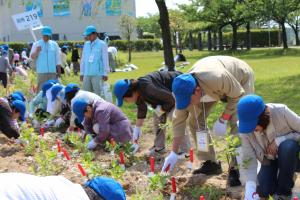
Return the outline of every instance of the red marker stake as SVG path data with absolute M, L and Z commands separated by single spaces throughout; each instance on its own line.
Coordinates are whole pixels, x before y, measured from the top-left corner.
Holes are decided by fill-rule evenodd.
M 154 173 L 155 167 L 155 161 L 154 157 L 150 157 L 150 170 L 153 174 Z
M 193 169 L 194 155 L 193 149 L 191 148 L 189 152 L 190 154 L 190 160 L 187 166 L 188 169 L 192 170 Z
M 171 180 L 172 188 L 172 192 L 170 198 L 170 200 L 175 200 L 176 192 L 176 181 L 175 177 L 172 177 Z
M 204 196 L 200 196 L 200 200 L 205 200 Z
M 120 157 L 120 165 L 125 171 L 125 163 L 124 154 L 122 150 L 119 155 Z
M 298 197 L 296 196 L 292 199 L 294 200 L 298 200 Z
M 64 147 L 62 150 L 64 155 L 67 160 L 70 160 L 70 157 L 66 149 Z
M 44 129 L 43 126 L 40 130 L 41 136 L 44 137 Z
M 113 138 L 110 139 L 110 143 L 114 149 L 115 146 L 115 142 Z
M 86 173 L 81 164 L 78 163 L 77 166 L 82 176 L 86 176 Z
M 79 127 L 77 130 L 79 135 L 81 135 L 81 129 Z
M 170 164 L 166 167 L 165 172 L 166 173 L 168 173 L 170 169 Z
M 61 145 L 59 140 L 57 140 L 57 148 L 59 154 L 61 151 Z

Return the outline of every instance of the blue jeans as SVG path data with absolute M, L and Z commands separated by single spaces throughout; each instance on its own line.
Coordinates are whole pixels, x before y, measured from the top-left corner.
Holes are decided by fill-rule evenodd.
M 272 160 L 270 165 L 262 165 L 260 170 L 258 174 L 258 184 L 257 191 L 260 197 L 267 198 L 271 195 L 275 194 L 282 195 L 290 196 L 292 193 L 292 189 L 294 186 L 294 182 L 293 178 L 297 168 L 297 165 L 300 164 L 299 156 L 300 146 L 296 141 L 292 140 L 286 140 L 279 145 L 278 152 L 278 160 Z

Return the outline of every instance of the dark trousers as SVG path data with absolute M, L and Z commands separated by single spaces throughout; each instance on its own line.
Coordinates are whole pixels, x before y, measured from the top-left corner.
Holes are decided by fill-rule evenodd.
M 260 171 L 258 175 L 258 179 L 259 185 L 256 191 L 259 193 L 260 197 L 267 198 L 271 195 L 275 194 L 282 195 L 290 196 L 292 193 L 292 189 L 294 186 L 294 173 L 296 172 L 298 164 L 300 164 L 299 155 L 300 147 L 297 141 L 291 140 L 286 140 L 279 145 L 278 152 L 278 159 L 271 161 L 271 165 L 262 165 Z
M 4 87 L 5 89 L 7 86 L 7 73 L 1 72 L 0 73 L 0 80 L 2 83 L 2 84 Z

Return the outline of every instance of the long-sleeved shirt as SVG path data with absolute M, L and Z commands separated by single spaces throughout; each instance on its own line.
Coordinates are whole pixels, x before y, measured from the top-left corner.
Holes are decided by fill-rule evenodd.
M 46 111 L 47 107 L 47 98 L 45 97 L 43 97 L 43 93 L 41 90 L 37 95 L 37 96 L 33 97 L 35 98 L 31 100 L 29 104 L 29 114 L 33 115 L 36 110 L 37 109 L 41 109 L 45 111 Z
M 12 111 L 8 101 L 4 98 L 0 98 L 0 131 L 8 137 L 11 138 L 18 138 L 19 136 L 19 128 L 17 122 L 17 121 L 12 119 Z
M 300 141 L 300 117 L 295 113 L 289 109 L 286 105 L 280 104 L 275 104 L 271 103 L 266 105 L 270 110 L 270 122 L 266 129 L 263 133 L 259 133 L 239 134 L 242 143 L 241 150 L 239 153 L 240 158 L 243 163 L 240 167 L 241 178 L 242 182 L 252 181 L 256 182 L 257 178 L 257 160 L 259 160 L 262 165 L 269 164 L 268 160 L 272 160 L 276 159 L 271 155 L 268 155 L 266 150 L 269 144 L 270 144 L 275 140 L 278 147 L 284 140 L 291 139 L 296 141 Z
M 174 108 L 175 104 L 175 100 L 172 94 L 172 85 L 174 78 L 181 74 L 181 72 L 154 72 L 142 77 L 138 78 L 138 91 L 140 95 L 137 102 L 138 109 L 137 116 L 138 119 L 142 119 L 146 118 L 147 112 L 147 104 L 150 104 L 155 109 L 159 104 L 165 112 L 170 112 Z
M 7 57 L 3 56 L 1 56 L 0 59 L 0 72 L 4 73 L 8 73 L 7 72 L 8 69 L 11 73 L 13 70 L 9 62 Z
M 254 93 L 254 74 L 252 69 L 243 61 L 233 57 L 227 56 L 210 56 L 200 60 L 192 67 L 188 73 L 192 74 L 198 83 L 199 86 L 205 95 L 207 95 L 211 97 L 217 101 L 226 99 L 227 103 L 225 109 L 223 113 L 231 116 L 236 113 L 236 107 L 237 103 L 242 96 L 246 94 Z M 185 109 L 180 110 L 176 109 L 173 116 L 173 131 L 175 137 L 182 136 L 185 134 L 186 121 L 190 115 L 190 128 L 192 133 L 196 132 L 197 123 L 194 112 L 195 112 L 194 108 L 201 110 L 201 104 L 198 106 L 194 106 L 190 105 Z
M 130 121 L 128 119 L 124 114 L 118 107 L 111 103 L 107 102 L 95 102 L 93 105 L 93 116 L 91 120 L 84 120 L 84 126 L 85 130 L 89 133 L 93 132 L 97 134 L 96 139 L 97 143 L 101 143 L 112 138 L 117 142 L 124 143 L 129 142 L 131 139 L 132 130 Z
M 80 65 L 80 75 L 89 76 L 107 76 L 110 71 L 108 57 L 108 48 L 106 44 L 104 42 L 97 38 L 95 41 L 91 42 L 89 41 L 85 42 L 83 49 Z
M 2 173 L 0 176 L 0 199 L 3 200 L 50 200 L 64 200 L 68 199 L 77 200 L 89 200 L 89 198 L 81 185 L 73 183 L 67 179 L 61 176 L 54 176 L 40 177 L 32 175 L 20 173 Z

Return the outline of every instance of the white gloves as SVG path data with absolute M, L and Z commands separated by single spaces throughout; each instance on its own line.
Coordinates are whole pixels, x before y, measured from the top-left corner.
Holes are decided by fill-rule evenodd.
M 140 137 L 142 133 L 141 128 L 142 127 L 137 127 L 137 125 L 134 129 L 133 134 L 133 142 L 136 142 Z
M 165 113 L 162 109 L 160 105 L 156 105 L 158 106 L 154 109 L 155 114 L 159 117 Z
M 62 125 L 61 124 L 65 122 L 65 120 L 61 117 L 59 118 L 55 121 L 55 125 L 53 125 L 57 128 L 58 128 Z
M 53 120 L 48 120 L 45 124 L 45 128 L 48 128 L 54 125 L 55 121 L 56 120 L 51 119 Z
M 99 124 L 97 123 L 93 125 L 93 130 L 95 134 L 99 134 L 100 128 Z
M 258 200 L 260 199 L 258 194 L 256 192 L 256 183 L 252 181 L 248 181 L 246 182 L 245 191 L 245 196 L 244 200 Z
M 88 143 L 87 148 L 88 150 L 92 150 L 96 148 L 98 144 L 96 143 L 94 139 L 93 139 Z
M 218 136 L 224 136 L 226 134 L 227 128 L 227 122 L 225 119 L 224 122 L 221 122 L 219 118 L 214 124 L 213 129 L 214 133 Z
M 172 171 L 178 159 L 178 156 L 173 150 L 165 159 L 163 167 L 161 173 L 166 173 L 164 172 Z
M 133 143 L 131 147 L 133 149 L 132 153 L 134 154 L 138 152 L 137 151 L 139 150 L 139 145 L 137 143 Z

